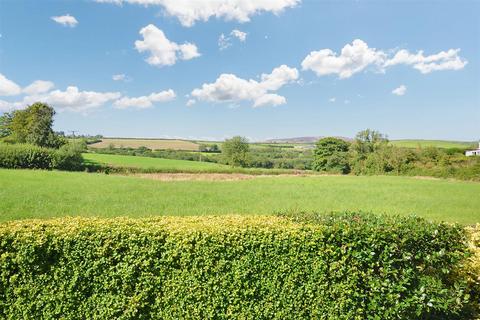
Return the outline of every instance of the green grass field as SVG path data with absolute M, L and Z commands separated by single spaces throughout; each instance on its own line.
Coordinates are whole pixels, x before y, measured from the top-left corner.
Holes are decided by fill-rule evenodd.
M 228 169 L 231 167 L 224 165 L 215 163 L 194 161 L 179 160 L 145 157 L 138 156 L 116 155 L 104 154 L 88 153 L 84 153 L 83 156 L 86 161 L 91 163 L 106 164 L 114 166 L 132 167 L 145 169 L 149 168 L 178 170 L 195 171 L 222 169 Z
M 278 211 L 291 210 L 314 210 L 320 212 L 348 210 L 363 210 L 377 213 L 400 214 L 415 214 L 434 220 L 442 220 L 467 224 L 480 222 L 480 183 L 443 180 L 416 179 L 407 177 L 360 176 L 261 177 L 249 180 L 237 181 L 183 181 L 165 182 L 126 176 L 50 171 L 11 170 L 1 169 L 0 174 L 0 221 L 27 218 L 46 218 L 66 216 L 89 216 L 108 217 L 119 216 L 142 217 L 157 215 L 212 215 L 235 214 L 272 214 Z
M 157 158 L 137 156 L 119 155 L 88 153 L 82 154 L 86 164 L 93 164 L 108 165 L 116 167 L 124 167 L 144 169 L 154 172 L 170 172 L 177 173 L 181 172 L 190 173 L 232 173 L 259 174 L 272 174 L 274 175 L 291 173 L 295 170 L 283 169 L 244 168 L 243 168 L 208 162 L 180 160 Z
M 455 141 L 431 140 L 393 140 L 389 143 L 398 147 L 411 148 L 426 147 L 449 148 L 472 148 L 476 146 L 475 142 Z

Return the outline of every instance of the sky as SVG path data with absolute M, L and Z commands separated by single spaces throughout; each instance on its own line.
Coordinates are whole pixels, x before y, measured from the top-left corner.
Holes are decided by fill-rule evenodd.
M 369 128 L 378 130 L 392 139 L 418 139 L 479 140 L 480 134 L 480 1 L 397 1 L 227 0 L 100 0 L 52 1 L 0 0 L 0 112 L 21 109 L 37 101 L 46 102 L 56 109 L 54 130 L 115 137 L 149 137 L 221 140 L 236 135 L 245 136 L 254 141 L 276 138 L 311 136 L 354 136 L 358 131 Z

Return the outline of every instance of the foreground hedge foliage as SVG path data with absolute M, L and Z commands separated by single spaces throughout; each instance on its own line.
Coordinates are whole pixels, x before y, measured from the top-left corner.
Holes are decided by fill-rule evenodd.
M 83 167 L 83 160 L 80 149 L 74 144 L 67 144 L 57 149 L 46 148 L 28 144 L 12 144 L 0 143 L 0 167 L 17 169 L 21 168 L 36 169 L 48 169 L 71 170 L 81 170 Z
M 429 222 L 415 218 L 383 218 L 362 214 L 343 214 L 321 218 L 313 215 L 306 218 L 225 216 L 219 217 L 168 217 L 149 219 L 101 219 L 69 218 L 46 221 L 35 220 L 0 223 L 0 317 L 11 319 L 189 319 L 220 318 L 265 319 L 463 319 L 471 317 L 472 308 L 467 280 L 456 271 L 458 265 L 468 256 L 465 233 L 461 227 Z

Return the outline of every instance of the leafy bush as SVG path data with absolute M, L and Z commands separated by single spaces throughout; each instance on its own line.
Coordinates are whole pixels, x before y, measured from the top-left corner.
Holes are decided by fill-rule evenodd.
M 299 217 L 235 216 L 211 217 L 165 217 L 150 219 L 91 219 L 69 218 L 46 221 L 17 221 L 0 224 L 0 317 L 14 319 L 192 319 L 217 318 L 266 319 L 465 319 L 470 306 L 466 280 L 457 276 L 456 267 L 467 255 L 464 231 L 460 227 L 428 222 L 417 218 L 385 218 L 362 214 L 340 214 L 325 217 L 313 214 Z
M 19 168 L 42 169 L 49 169 L 53 168 L 54 150 L 27 144 L 6 144 L 0 143 L 0 167 L 9 168 Z
M 86 144 L 83 140 L 78 142 L 72 142 L 68 144 L 63 146 L 55 152 L 55 155 L 53 163 L 53 167 L 60 170 L 64 170 L 75 171 L 82 170 L 83 166 L 83 161 L 82 152 L 86 151 Z
M 0 167 L 17 169 L 21 168 L 32 169 L 48 169 L 71 170 L 80 170 L 83 168 L 82 147 L 77 144 L 71 143 L 63 146 L 59 149 L 52 149 L 26 144 L 8 144 L 0 143 Z

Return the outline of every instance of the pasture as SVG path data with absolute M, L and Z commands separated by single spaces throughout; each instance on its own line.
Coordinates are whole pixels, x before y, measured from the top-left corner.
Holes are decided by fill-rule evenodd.
M 30 218 L 50 218 L 68 216 L 103 217 L 127 216 L 132 217 L 145 217 L 163 215 L 199 215 L 252 214 L 257 215 L 272 214 L 282 211 L 312 211 L 325 212 L 349 210 L 402 215 L 415 214 L 433 220 L 472 224 L 480 221 L 480 183 L 444 180 L 386 176 L 296 176 L 260 177 L 254 179 L 238 181 L 159 181 L 135 177 L 72 172 L 19 170 L 1 169 L 0 174 L 0 221 Z
M 199 144 L 191 141 L 183 140 L 157 139 L 140 139 L 130 138 L 132 139 L 124 138 L 103 138 L 101 142 L 95 143 L 90 145 L 90 147 L 95 148 L 107 148 L 111 146 L 118 148 L 122 147 L 129 148 L 133 148 L 146 147 L 153 150 L 168 149 L 176 150 L 193 151 L 198 151 Z
M 170 159 L 122 155 L 100 154 L 92 153 L 84 153 L 83 157 L 86 164 L 106 165 L 114 167 L 130 168 L 135 169 L 141 169 L 138 171 L 175 173 L 240 173 L 260 175 L 261 174 L 270 175 L 287 174 L 296 173 L 296 171 L 287 169 L 274 169 L 252 168 L 233 167 L 226 165 L 210 162 L 206 162 L 183 160 Z
M 152 169 L 181 171 L 183 170 L 187 171 L 222 170 L 229 170 L 231 167 L 224 165 L 215 163 L 195 161 L 180 160 L 146 157 L 121 155 L 99 154 L 93 153 L 85 153 L 82 155 L 86 162 L 92 163 L 103 164 L 114 166 L 129 167 L 135 168 Z
M 391 144 L 398 147 L 411 148 L 416 148 L 420 147 L 423 148 L 428 147 L 445 148 L 443 149 L 452 148 L 463 148 L 461 149 L 471 148 L 475 146 L 475 142 L 457 141 L 433 140 L 410 140 L 406 139 L 404 140 L 394 140 L 390 141 L 390 145 Z

